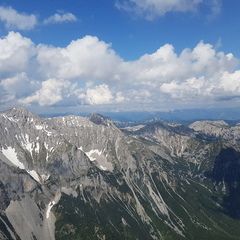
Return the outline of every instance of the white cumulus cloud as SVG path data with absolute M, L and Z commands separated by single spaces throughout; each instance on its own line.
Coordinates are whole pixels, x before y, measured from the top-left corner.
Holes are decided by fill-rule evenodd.
M 219 104 L 219 99 L 231 107 L 232 101 L 237 101 L 236 96 L 240 96 L 240 69 L 239 60 L 232 54 L 219 51 L 213 45 L 200 41 L 193 49 L 185 48 L 178 54 L 172 44 L 165 44 L 151 54 L 146 54 L 133 61 L 125 61 L 114 51 L 111 45 L 93 36 L 86 36 L 71 42 L 65 47 L 57 47 L 40 44 L 35 44 L 29 39 L 18 33 L 10 32 L 7 36 L 0 38 L 0 108 L 7 104 L 12 105 L 19 103 L 28 105 L 35 104 L 42 106 L 74 106 L 87 105 L 91 106 L 105 105 L 114 106 L 121 105 L 125 110 L 138 107 L 156 109 L 166 106 L 170 108 L 179 107 L 199 106 L 211 102 L 212 106 Z
M 35 47 L 31 40 L 27 38 L 24 38 L 21 34 L 13 32 L 9 32 L 7 36 L 2 38 L 0 38 L 0 74 L 7 73 L 22 72 L 28 68 L 30 64 L 31 58 L 34 56 L 35 52 Z
M 161 17 L 170 12 L 192 12 L 197 11 L 200 7 L 203 4 L 210 9 L 213 15 L 215 15 L 219 13 L 221 9 L 221 0 L 118 0 L 116 3 L 116 7 L 121 10 L 123 10 L 137 15 L 142 16 L 148 20 L 152 20 Z
M 65 13 L 56 13 L 53 15 L 47 18 L 42 22 L 45 24 L 57 24 L 62 23 L 75 22 L 77 21 L 77 17 L 72 13 L 69 12 Z
M 63 93 L 65 89 L 69 87 L 69 82 L 57 79 L 49 79 L 47 80 L 42 82 L 40 89 L 36 91 L 33 95 L 29 96 L 24 99 L 20 99 L 20 102 L 28 105 L 33 103 L 37 103 L 41 106 L 50 106 L 55 104 L 63 99 Z
M 91 79 L 109 79 L 113 75 L 121 60 L 112 49 L 110 45 L 100 40 L 96 37 L 92 36 L 86 36 L 81 39 L 76 40 L 71 42 L 68 46 L 64 48 L 60 48 L 50 47 L 43 45 L 38 48 L 38 54 L 37 59 L 41 67 L 46 70 L 46 74 L 50 75 L 53 77 L 57 76 L 61 78 L 68 79 L 80 78 Z
M 3 22 L 3 23 L 7 29 L 25 30 L 29 30 L 34 28 L 37 24 L 37 17 L 33 14 L 29 14 L 17 12 L 16 10 L 11 7 L 6 7 L 0 6 L 0 21 Z
M 113 96 L 108 86 L 104 84 L 97 86 L 96 87 L 87 89 L 85 98 L 87 102 L 88 103 L 92 105 L 99 104 L 107 104 L 112 102 L 113 98 Z

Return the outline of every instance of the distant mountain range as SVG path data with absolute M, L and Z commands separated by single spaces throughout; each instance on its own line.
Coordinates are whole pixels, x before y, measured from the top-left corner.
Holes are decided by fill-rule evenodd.
M 169 121 L 176 121 L 184 123 L 192 122 L 198 120 L 224 120 L 228 121 L 233 124 L 240 120 L 240 108 L 218 108 L 210 109 L 204 108 L 206 109 L 187 109 L 167 111 L 163 112 L 164 111 L 130 111 L 108 112 L 101 112 L 99 113 L 110 118 L 114 121 L 127 122 L 133 122 L 154 121 L 162 120 Z M 39 115 L 43 117 L 48 117 L 67 116 L 73 114 L 87 117 L 91 114 L 87 112 L 81 112 L 77 113 L 65 113 L 43 114 Z
M 130 239 L 148 240 L 152 239 L 177 240 L 187 239 L 192 240 L 213 239 L 220 240 L 238 240 L 240 235 L 240 124 L 236 121 L 229 123 L 222 120 L 216 121 L 204 120 L 204 113 L 198 112 L 194 118 L 191 111 L 192 120 L 197 118 L 201 120 L 182 124 L 181 111 L 163 115 L 156 113 L 145 115 L 141 113 L 105 116 L 98 114 L 92 114 L 86 117 L 72 115 L 56 117 L 40 117 L 22 108 L 14 108 L 0 113 L 0 239 L 19 240 L 65 240 Z M 108 117 L 114 117 L 114 120 L 132 123 L 125 126 L 116 124 Z M 220 119 L 237 120 L 237 114 L 234 119 L 225 115 Z M 218 120 L 221 115 L 215 115 Z

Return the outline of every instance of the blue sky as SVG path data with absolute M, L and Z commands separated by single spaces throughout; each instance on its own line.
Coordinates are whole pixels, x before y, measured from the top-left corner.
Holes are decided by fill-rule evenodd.
M 211 107 L 238 107 L 240 94 L 239 47 L 240 28 L 239 21 L 240 2 L 236 0 L 175 0 L 170 2 L 166 0 L 67 0 L 35 1 L 30 0 L 20 1 L 9 1 L 0 1 L 0 56 L 0 66 L 0 110 L 15 105 L 24 105 L 44 111 L 52 111 L 57 108 L 57 111 L 100 110 L 166 110 L 184 108 L 195 108 L 202 107 L 207 104 Z M 70 43 L 75 40 L 74 44 Z
M 205 5 L 201 6 L 197 11 L 188 13 L 170 12 L 163 16 L 151 21 L 147 21 L 142 17 L 127 13 L 116 8 L 116 1 L 112 0 L 67 0 L 39 1 L 25 0 L 24 2 L 16 0 L 12 1 L 0 1 L 2 6 L 11 6 L 20 12 L 24 12 L 29 14 L 33 13 L 37 15 L 39 19 L 44 19 L 58 11 L 70 12 L 77 16 L 78 21 L 71 24 L 66 24 L 47 26 L 38 25 L 33 31 L 25 31 L 24 35 L 29 37 L 36 43 L 41 43 L 52 44 L 58 46 L 65 46 L 72 40 L 88 35 L 92 35 L 97 36 L 106 42 L 110 42 L 115 50 L 126 60 L 135 59 L 143 54 L 153 52 L 165 43 L 172 43 L 178 52 L 184 48 L 188 47 L 193 48 L 201 39 L 214 45 L 221 41 L 221 49 L 227 52 L 232 52 L 239 57 L 239 49 L 238 44 L 240 36 L 239 14 L 240 4 L 239 0 L 218 1 L 221 6 L 221 12 L 216 16 L 208 17 L 212 14 L 210 8 Z M 6 29 L 1 25 L 1 35 L 6 34 Z

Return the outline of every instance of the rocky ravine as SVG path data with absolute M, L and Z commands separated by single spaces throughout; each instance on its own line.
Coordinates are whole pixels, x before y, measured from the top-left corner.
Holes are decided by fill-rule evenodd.
M 238 213 L 239 189 L 239 180 L 238 127 L 230 128 L 213 123 L 215 128 L 209 126 L 209 122 L 194 123 L 189 127 L 164 123 L 149 124 L 140 128 L 120 130 L 108 119 L 96 114 L 88 118 L 72 116 L 43 119 L 21 108 L 14 108 L 8 111 L 0 113 L 0 239 L 42 240 L 53 239 L 237 239 L 240 233 L 238 215 L 233 213 L 233 206 Z M 237 140 L 227 139 L 228 134 L 233 134 Z

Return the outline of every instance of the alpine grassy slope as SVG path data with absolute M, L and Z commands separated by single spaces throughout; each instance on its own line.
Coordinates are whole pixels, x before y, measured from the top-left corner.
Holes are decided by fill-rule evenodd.
M 70 239 L 74 240 L 115 239 L 133 239 L 146 240 L 154 239 L 175 240 L 194 239 L 229 240 L 240 239 L 240 125 L 230 126 L 222 121 L 202 121 L 186 126 L 164 122 L 157 122 L 121 129 L 108 119 L 95 113 L 88 118 L 69 116 L 43 119 L 21 108 L 14 108 L 8 111 L 0 113 L 0 239 L 34 240 Z

